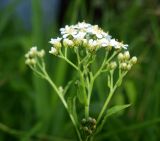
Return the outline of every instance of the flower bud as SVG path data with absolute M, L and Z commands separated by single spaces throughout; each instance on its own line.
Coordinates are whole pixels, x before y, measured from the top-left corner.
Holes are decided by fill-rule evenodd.
M 85 131 L 88 131 L 89 130 L 87 126 L 83 127 L 84 132 Z
M 81 121 L 82 124 L 85 124 L 87 122 L 85 118 L 84 117 Z
M 82 44 L 82 40 L 78 38 L 76 38 L 75 40 L 74 38 L 74 43 L 76 46 L 80 46 Z
M 25 56 L 25 58 L 29 58 L 29 53 L 26 53 Z
M 62 86 L 61 86 L 57 89 L 59 89 L 60 93 L 63 93 L 64 90 Z
M 132 65 L 133 64 L 136 64 L 137 60 L 137 57 L 133 56 L 135 57 L 132 57 L 130 61 Z
M 127 65 L 127 70 L 129 71 L 131 69 L 132 65 L 130 64 Z
M 61 39 L 63 39 L 58 37 L 55 39 L 50 39 L 52 40 L 48 43 L 51 43 L 54 47 L 58 49 L 62 47 L 61 43 Z
M 28 55 L 30 56 L 28 57 L 35 57 L 36 56 L 38 51 L 37 52 L 37 47 L 35 46 L 36 47 L 32 47 L 30 50 Z
M 45 55 L 45 51 L 43 50 L 42 50 L 38 52 L 38 56 L 41 58 Z
M 58 54 L 58 50 L 56 48 L 52 47 L 50 48 L 52 49 L 48 52 L 54 55 L 57 55 Z
M 36 64 L 36 60 L 34 59 L 30 59 L 30 63 L 31 65 L 35 65 Z
M 118 54 L 118 59 L 119 61 L 123 61 L 124 59 L 124 55 L 121 53 Z
M 92 124 L 96 125 L 94 124 L 96 124 L 96 119 L 92 118 Z
M 83 39 L 83 46 L 87 46 L 87 39 Z
M 110 69 L 113 70 L 117 67 L 117 63 L 114 61 L 115 62 L 111 62 L 109 66 Z
M 30 58 L 26 59 L 25 64 L 30 65 L 30 59 L 28 59 Z
M 107 51 L 111 51 L 113 47 L 111 46 L 107 46 L 106 49 Z
M 95 124 L 92 128 L 94 131 L 96 129 L 96 125 Z
M 121 62 L 120 67 L 122 70 L 126 70 L 127 68 L 127 64 L 126 63 L 122 63 Z
M 64 47 L 73 47 L 74 46 L 74 42 L 73 41 L 68 39 L 64 39 L 63 42 Z
M 124 59 L 127 60 L 130 58 L 130 54 L 129 51 L 125 51 L 127 52 L 124 52 Z

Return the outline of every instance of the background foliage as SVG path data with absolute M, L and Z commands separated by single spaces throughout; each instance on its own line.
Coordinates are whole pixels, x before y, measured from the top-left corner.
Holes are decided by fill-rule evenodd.
M 24 64 L 24 54 L 31 46 L 36 45 L 40 48 L 45 48 L 46 51 L 50 50 L 48 42 L 50 38 L 59 35 L 58 29 L 67 24 L 73 24 L 83 20 L 93 24 L 97 24 L 116 38 L 122 40 L 130 45 L 131 54 L 138 56 L 138 63 L 127 76 L 127 78 L 113 99 L 110 105 L 117 104 L 132 103 L 132 106 L 122 113 L 108 119 L 103 130 L 96 140 L 101 141 L 129 141 L 149 141 L 155 141 L 160 140 L 160 94 L 160 70 L 159 72 L 160 62 L 160 3 L 156 0 L 131 0 L 133 1 L 123 0 L 120 1 L 116 0 L 69 0 L 71 1 L 63 0 L 59 1 L 45 0 L 47 1 L 39 0 L 26 1 L 20 0 L 10 0 L 7 5 L 2 6 L 3 1 L 0 1 L 0 90 L 0 141 L 7 141 L 13 140 L 28 141 L 76 141 L 76 134 L 68 116 L 62 104 L 59 102 L 57 97 L 47 84 L 35 76 Z M 72 74 L 71 68 L 65 63 L 49 56 L 47 59 L 51 76 L 55 80 L 57 84 L 62 85 L 71 78 L 67 74 Z M 101 77 L 95 85 L 95 96 L 92 100 L 92 114 L 94 115 L 101 105 L 107 95 L 104 92 L 105 83 Z M 28 12 L 23 10 L 22 6 L 27 5 Z

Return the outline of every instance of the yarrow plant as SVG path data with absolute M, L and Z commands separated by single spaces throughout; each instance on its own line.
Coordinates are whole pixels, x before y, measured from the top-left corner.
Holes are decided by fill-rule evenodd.
M 68 63 L 75 70 L 77 74 L 76 81 L 72 80 L 64 87 L 56 85 L 47 72 L 44 60 L 45 52 L 44 50 L 38 50 L 37 47 L 32 47 L 26 55 L 26 64 L 38 75 L 42 78 L 48 81 L 60 99 L 68 113 L 77 133 L 79 141 L 86 141 L 93 140 L 95 135 L 100 132 L 108 116 L 109 116 L 129 106 L 129 104 L 120 106 L 117 105 L 109 109 L 108 105 L 112 97 L 116 90 L 121 84 L 124 77 L 127 73 L 137 61 L 137 57 L 131 57 L 129 51 L 127 50 L 128 46 L 127 44 L 123 44 L 123 42 L 119 42 L 101 29 L 97 25 L 93 25 L 83 22 L 77 24 L 69 26 L 67 25 L 63 28 L 60 29 L 60 37 L 52 38 L 49 42 L 52 46 L 49 53 L 54 56 L 60 58 Z M 108 90 L 106 90 L 106 99 L 97 116 L 98 117 L 92 117 L 90 111 L 91 97 L 93 93 L 93 87 L 96 80 L 102 73 L 106 74 L 106 80 L 108 86 Z M 72 98 L 70 97 L 68 98 L 66 94 L 69 88 L 73 86 L 72 83 L 76 84 L 76 94 Z M 84 109 L 83 117 L 81 117 L 76 110 L 77 104 L 81 105 Z M 96 62 L 100 63 L 97 69 L 93 69 L 93 64 Z M 102 60 L 98 60 L 98 55 L 101 55 Z M 74 59 L 70 57 L 70 53 L 73 53 Z

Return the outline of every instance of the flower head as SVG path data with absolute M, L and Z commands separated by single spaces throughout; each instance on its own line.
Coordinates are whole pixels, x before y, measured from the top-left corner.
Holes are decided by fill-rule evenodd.
M 50 43 L 53 44 L 53 47 L 58 48 L 59 48 L 62 46 L 61 41 L 63 42 L 63 46 L 65 47 L 72 46 L 70 47 L 82 45 L 86 47 L 86 49 L 94 48 L 96 47 L 101 48 L 108 47 L 112 47 L 116 49 L 121 49 L 121 48 L 125 49 L 129 46 L 120 42 L 119 42 L 115 39 L 111 37 L 112 36 L 107 33 L 109 32 L 105 32 L 97 25 L 92 25 L 88 23 L 82 22 L 78 22 L 77 24 L 69 26 L 70 25 L 66 25 L 64 28 L 60 28 L 61 37 L 59 39 L 59 37 L 55 39 L 51 39 Z M 87 47 L 89 46 L 90 48 Z
M 24 62 L 28 65 L 35 65 L 37 62 L 36 61 L 38 57 L 41 58 L 43 58 L 45 54 L 45 51 L 43 49 L 39 51 L 38 50 L 36 46 L 34 46 L 31 48 L 30 49 L 25 55 L 26 61 Z

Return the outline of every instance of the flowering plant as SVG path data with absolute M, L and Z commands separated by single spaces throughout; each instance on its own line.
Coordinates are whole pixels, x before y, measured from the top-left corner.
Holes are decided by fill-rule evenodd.
M 79 140 L 80 141 L 84 141 L 93 140 L 95 135 L 100 132 L 108 116 L 109 116 L 129 106 L 129 104 L 125 105 L 117 106 L 108 109 L 108 105 L 115 91 L 121 84 L 124 77 L 127 73 L 137 61 L 137 57 L 130 57 L 130 53 L 127 50 L 128 45 L 122 43 L 113 38 L 96 25 L 92 25 L 84 22 L 69 26 L 67 24 L 65 27 L 60 29 L 61 37 L 49 40 L 52 45 L 51 49 L 49 53 L 66 61 L 70 65 L 74 68 L 78 76 L 76 81 L 72 80 L 63 88 L 62 86 L 58 87 L 50 77 L 46 70 L 44 59 L 45 51 L 43 50 L 38 51 L 36 47 L 32 47 L 26 55 L 26 64 L 38 75 L 49 82 L 53 89 L 60 99 L 68 113 L 72 122 L 75 127 Z M 90 117 L 90 109 L 91 97 L 93 93 L 93 87 L 96 80 L 103 72 L 108 76 L 106 78 L 108 82 L 109 93 L 97 117 Z M 72 97 L 67 99 L 67 94 L 68 90 L 72 85 L 73 82 L 76 86 L 77 90 L 77 94 Z M 84 107 L 84 113 L 81 119 L 76 110 L 77 104 L 78 104 Z M 96 70 L 91 66 L 96 62 L 98 54 L 104 59 L 98 60 L 99 66 Z M 71 58 L 69 54 L 71 51 L 75 58 Z M 101 51 L 101 54 L 97 53 Z

